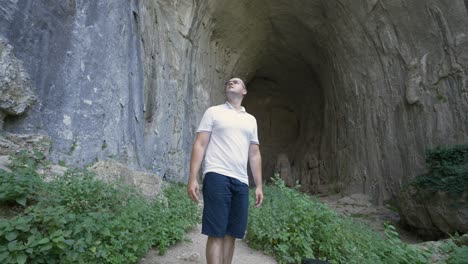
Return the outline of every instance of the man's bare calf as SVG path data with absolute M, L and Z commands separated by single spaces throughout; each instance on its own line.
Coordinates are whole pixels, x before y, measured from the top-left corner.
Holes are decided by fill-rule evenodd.
M 231 236 L 227 235 L 223 238 L 215 237 L 208 237 L 206 249 L 206 256 L 208 264 L 231 264 L 232 262 L 233 255 L 235 244 L 235 238 Z

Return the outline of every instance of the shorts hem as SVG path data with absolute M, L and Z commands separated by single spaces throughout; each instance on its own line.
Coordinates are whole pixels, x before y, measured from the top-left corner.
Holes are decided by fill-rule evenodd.
M 226 235 L 228 235 L 237 239 L 243 239 L 245 235 L 242 235 L 242 236 L 230 233 L 226 233 Z
M 227 235 L 228 235 L 237 239 L 243 239 L 245 235 L 239 236 L 241 235 L 233 234 L 228 232 L 222 235 L 218 234 L 214 234 L 207 232 L 203 232 L 202 230 L 202 234 L 207 236 L 210 237 L 222 238 L 226 236 Z
M 204 231 L 202 231 L 202 234 L 210 237 L 216 237 L 221 238 L 225 236 L 227 234 L 221 234 L 223 235 L 219 234 L 215 234 Z

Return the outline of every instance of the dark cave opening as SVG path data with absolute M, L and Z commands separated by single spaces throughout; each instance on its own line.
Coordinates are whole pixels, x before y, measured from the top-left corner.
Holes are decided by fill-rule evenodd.
M 304 64 L 301 70 L 298 65 L 293 63 L 289 65 L 285 64 L 270 64 L 258 72 L 247 85 L 248 93 L 244 101 L 247 111 L 255 116 L 257 121 L 262 154 L 264 179 L 268 181 L 276 172 L 283 179 L 288 186 L 293 186 L 297 183 L 302 184 L 302 190 L 314 193 L 320 191 L 319 166 L 320 141 L 323 124 L 323 93 L 319 83 L 314 77 L 314 73 L 303 70 L 309 68 Z

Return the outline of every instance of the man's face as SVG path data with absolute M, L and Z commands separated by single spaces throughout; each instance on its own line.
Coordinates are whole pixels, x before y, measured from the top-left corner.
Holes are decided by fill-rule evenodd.
M 233 78 L 226 82 L 226 93 L 236 94 L 237 95 L 241 95 L 243 96 L 248 93 L 241 79 L 237 78 Z

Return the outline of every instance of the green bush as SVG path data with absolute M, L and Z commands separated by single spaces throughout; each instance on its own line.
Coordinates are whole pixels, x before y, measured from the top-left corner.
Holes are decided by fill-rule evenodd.
M 186 197 L 185 186 L 173 184 L 164 190 L 164 196 L 149 201 L 134 189 L 118 184 L 109 184 L 95 178 L 93 173 L 86 170 L 70 170 L 64 176 L 50 182 L 38 185 L 39 190 L 33 191 L 35 203 L 26 208 L 22 214 L 14 218 L 0 221 L 0 263 L 135 263 L 152 247 L 156 247 L 162 254 L 171 245 L 184 237 L 185 231 L 199 221 L 200 215 L 198 208 Z M 32 176 L 14 168 L 12 174 L 27 177 Z M 19 164 L 17 168 L 24 168 L 23 164 Z M 2 185 L 2 192 L 8 189 Z
M 429 150 L 426 153 L 426 162 L 429 166 L 430 170 L 433 171 L 443 170 L 447 166 L 466 165 L 468 162 L 468 144 L 460 144 L 462 145 L 457 145 L 450 147 L 441 147 Z
M 10 158 L 10 167 L 12 171 L 10 172 L 0 169 L 0 203 L 4 203 L 8 204 L 15 203 L 19 204 L 24 207 L 28 204 L 26 203 L 35 201 L 42 187 L 43 182 L 36 171 L 38 164 L 42 163 L 44 159 L 44 154 L 35 151 L 33 155 L 30 155 L 27 151 L 22 151 Z
M 447 264 L 466 264 L 466 263 L 468 259 L 468 248 L 467 246 L 464 246 L 460 247 L 454 248 L 454 250 L 447 261 Z
M 426 151 L 426 162 L 429 168 L 429 173 L 416 177 L 412 184 L 413 185 L 419 188 L 430 191 L 442 191 L 456 197 L 458 196 L 468 189 L 468 143 L 456 146 L 444 148 L 438 148 Z
M 287 188 L 282 180 L 276 178 L 274 186 L 264 186 L 265 199 L 261 208 L 251 208 L 249 215 L 249 221 L 246 239 L 252 247 L 264 250 L 268 253 L 275 255 L 280 263 L 300 263 L 301 259 L 306 258 L 327 259 L 333 263 L 427 263 L 430 254 L 413 246 L 402 243 L 398 237 L 398 234 L 393 226 L 387 225 L 385 233 L 385 238 L 361 224 L 355 223 L 351 219 L 339 216 L 325 205 L 294 189 Z
M 468 237 L 466 235 L 462 237 L 457 234 L 455 236 L 451 236 L 451 238 L 447 240 L 443 241 L 443 242 L 440 248 L 440 252 L 444 255 L 448 255 L 449 256 L 444 263 L 449 264 L 466 264 L 466 260 L 468 259 L 468 246 L 466 245 L 468 241 Z

